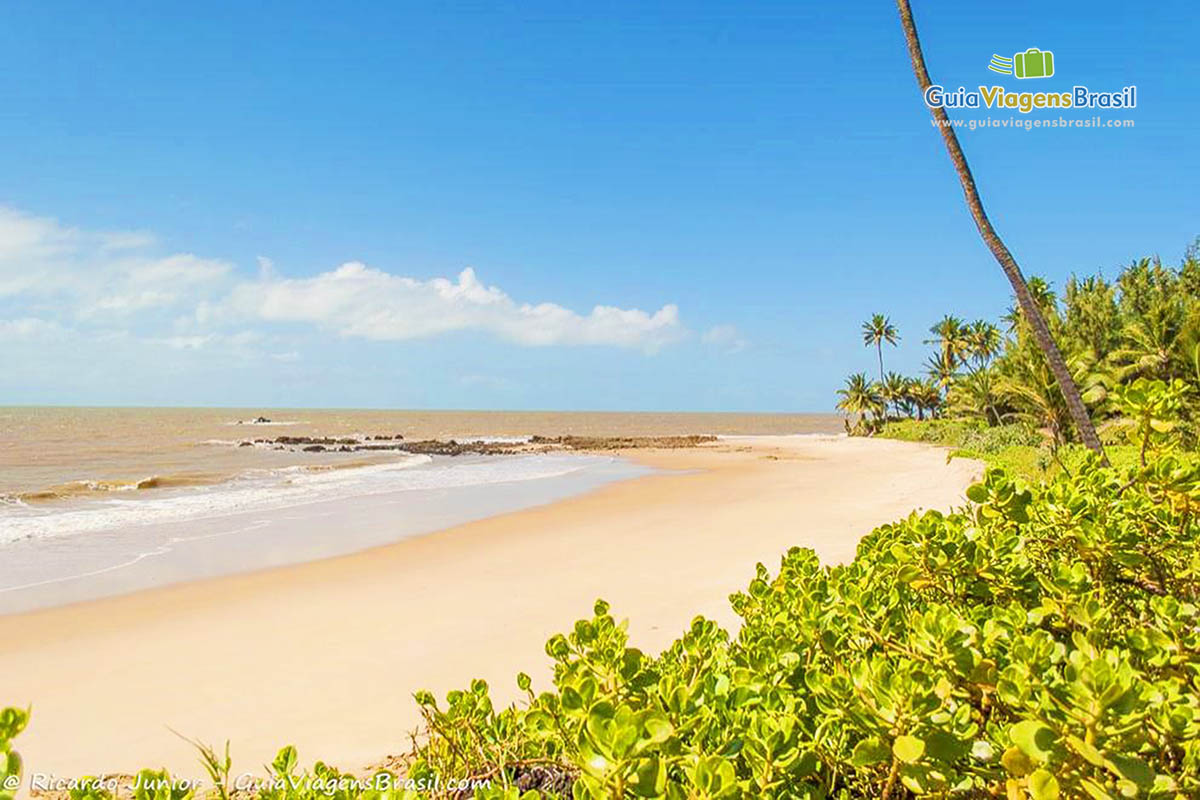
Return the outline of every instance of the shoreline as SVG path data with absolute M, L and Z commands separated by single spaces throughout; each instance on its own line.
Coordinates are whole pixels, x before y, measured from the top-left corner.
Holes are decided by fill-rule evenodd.
M 609 454 L 569 453 L 530 455 L 449 458 L 412 467 L 397 463 L 393 472 L 376 474 L 382 481 L 378 487 L 359 486 L 357 494 L 339 495 L 345 488 L 334 485 L 335 494 L 313 490 L 284 502 L 155 523 L 141 522 L 107 530 L 41 538 L 33 537 L 1 545 L 11 567 L 0 578 L 0 617 L 280 567 L 303 564 L 353 554 L 481 520 L 574 497 L 611 482 L 631 479 L 647 473 L 647 468 Z
M 632 645 L 654 653 L 670 643 L 698 613 L 734 627 L 727 595 L 745 587 L 759 561 L 772 568 L 790 545 L 812 546 L 826 563 L 850 559 L 861 535 L 914 509 L 957 506 L 979 466 L 959 459 L 948 464 L 942 450 L 900 442 L 824 437 L 766 437 L 728 440 L 692 449 L 635 451 L 623 456 L 660 472 L 600 486 L 584 494 L 334 558 L 193 582 L 0 618 L 0 654 L 9 669 L 0 704 L 34 704 L 33 718 L 19 744 L 29 770 L 67 776 L 165 766 L 183 778 L 200 774 L 191 748 L 166 729 L 215 744 L 230 738 L 235 769 L 255 769 L 285 744 L 296 744 L 305 763 L 320 759 L 352 771 L 406 750 L 419 717 L 411 693 L 425 687 L 439 696 L 480 676 L 490 681 L 497 702 L 516 700 L 515 674 L 524 669 L 540 687 L 549 683 L 544 641 L 588 614 L 597 596 L 608 600 L 619 618 L 629 617 Z

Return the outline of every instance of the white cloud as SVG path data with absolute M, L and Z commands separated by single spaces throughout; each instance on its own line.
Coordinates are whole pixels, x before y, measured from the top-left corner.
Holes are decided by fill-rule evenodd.
M 655 312 L 596 305 L 586 316 L 554 303 L 520 304 L 498 288 L 482 284 L 470 268 L 463 270 L 455 281 L 439 277 L 426 281 L 390 274 L 355 261 L 310 278 L 280 279 L 266 273 L 260 281 L 238 285 L 230 297 L 234 309 L 272 321 L 310 322 L 345 336 L 379 340 L 408 340 L 467 330 L 488 332 L 522 345 L 607 345 L 637 348 L 652 352 L 681 338 L 685 334 L 675 305 L 666 305 Z
M 710 328 L 702 335 L 702 341 L 730 353 L 735 353 L 744 349 L 748 343 L 735 326 L 730 324 L 720 324 Z
M 32 216 L 10 208 L 0 207 L 0 299 L 20 295 L 27 298 L 75 298 L 66 308 L 81 316 L 112 313 L 121 314 L 194 301 L 205 288 L 215 290 L 232 271 L 232 264 L 183 253 L 162 257 L 154 253 L 155 238 L 141 232 L 89 232 L 67 227 L 50 218 Z
M 269 258 L 258 257 L 254 278 L 225 261 L 187 253 L 163 254 L 153 236 L 139 232 L 90 232 L 62 225 L 58 221 L 0 207 L 0 316 L 27 317 L 32 311 L 55 325 L 120 331 L 136 338 L 178 350 L 199 350 L 221 345 L 247 352 L 263 333 L 243 330 L 248 326 L 287 322 L 308 324 L 340 336 L 387 341 L 423 339 L 460 331 L 480 332 L 523 346 L 612 346 L 652 353 L 687 336 L 676 306 L 669 303 L 653 311 L 598 304 L 584 314 L 552 302 L 519 302 L 497 287 L 483 284 L 469 268 L 454 278 L 421 279 L 398 275 L 353 261 L 311 277 L 295 278 L 281 273 Z M 281 341 L 282 332 L 262 355 L 290 361 L 293 343 Z M 19 320 L 9 320 L 2 332 L 15 337 Z M 6 313 L 5 303 L 18 305 L 19 314 Z

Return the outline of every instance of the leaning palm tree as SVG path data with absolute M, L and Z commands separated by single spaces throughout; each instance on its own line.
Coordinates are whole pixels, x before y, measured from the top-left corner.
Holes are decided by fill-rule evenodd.
M 884 382 L 884 371 L 882 355 L 882 343 L 887 342 L 895 347 L 900 339 L 897 329 L 885 315 L 876 313 L 867 321 L 861 325 L 864 346 L 876 346 L 879 363 L 880 382 Z
M 981 236 L 1011 284 L 1021 310 L 1031 326 L 1038 345 L 1044 354 L 1073 421 L 1085 445 L 1105 458 L 1103 448 L 1076 384 L 1041 312 L 1030 292 L 1018 264 L 993 227 L 983 207 L 980 195 L 960 144 L 944 108 L 932 107 L 931 112 L 962 186 L 968 207 Z M 932 84 L 918 36 L 909 0 L 896 0 L 913 70 L 923 95 Z

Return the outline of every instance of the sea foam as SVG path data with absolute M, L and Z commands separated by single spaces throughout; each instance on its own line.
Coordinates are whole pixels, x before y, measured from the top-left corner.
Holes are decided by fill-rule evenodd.
M 134 526 L 151 525 L 390 492 L 427 489 L 442 489 L 517 481 L 537 480 L 568 474 L 589 464 L 589 457 L 570 454 L 538 454 L 525 456 L 434 458 L 427 455 L 411 455 L 394 462 L 346 468 L 298 465 L 274 469 L 247 470 L 236 478 L 214 486 L 191 487 L 152 497 L 115 496 L 83 503 L 52 507 L 12 504 L 0 506 L 0 544 L 35 538 L 47 538 L 99 533 Z

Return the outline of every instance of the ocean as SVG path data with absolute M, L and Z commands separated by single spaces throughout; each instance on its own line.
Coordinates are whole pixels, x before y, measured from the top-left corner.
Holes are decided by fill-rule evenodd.
M 617 456 L 568 453 L 442 456 L 404 453 L 402 443 L 429 439 L 516 444 L 536 435 L 623 436 L 708 434 L 729 435 L 832 433 L 843 430 L 837 415 L 762 414 L 328 410 L 298 409 L 0 407 L 0 614 L 178 582 L 347 553 L 496 514 L 538 505 L 648 471 Z M 314 438 L 328 444 L 304 444 Z

